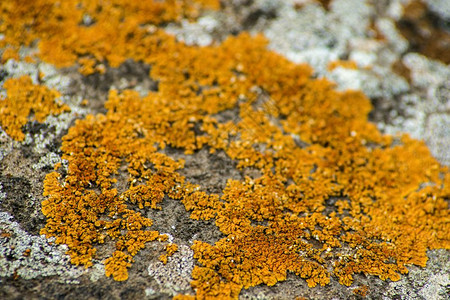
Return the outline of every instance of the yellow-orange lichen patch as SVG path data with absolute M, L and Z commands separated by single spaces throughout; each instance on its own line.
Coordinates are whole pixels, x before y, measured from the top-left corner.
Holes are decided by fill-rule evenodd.
M 361 297 L 366 297 L 369 292 L 369 287 L 366 285 L 362 285 L 360 286 L 359 286 L 353 290 L 353 293 L 356 295 L 363 296 Z
M 168 258 L 174 254 L 178 249 L 178 246 L 175 244 L 171 243 L 167 245 L 166 246 L 166 251 L 167 253 L 160 256 L 159 258 L 162 263 L 163 261 L 163 264 L 167 264 L 168 260 Z
M 128 255 L 121 251 L 115 251 L 112 257 L 105 260 L 105 270 L 106 276 L 113 276 L 114 280 L 119 281 L 124 281 L 128 279 L 128 275 L 127 268 L 131 267 L 132 257 Z
M 359 91 L 338 92 L 326 79 L 313 79 L 310 67 L 293 63 L 266 48 L 267 42 L 261 35 L 251 36 L 246 33 L 228 39 L 221 44 L 204 47 L 189 47 L 164 33 L 156 25 L 185 16 L 192 16 L 191 3 L 210 4 L 216 1 L 151 1 L 140 4 L 116 0 L 103 5 L 101 11 L 97 2 L 83 1 L 74 9 L 74 1 L 40 1 L 33 2 L 33 9 L 40 8 L 43 16 L 52 15 L 48 22 L 30 12 L 24 14 L 22 23 L 7 25 L 20 15 L 10 14 L 2 24 L 7 39 L 14 39 L 16 29 L 18 45 L 28 44 L 38 38 L 42 58 L 60 65 L 67 65 L 77 61 L 83 65 L 83 72 L 101 71 L 101 62 L 115 67 L 128 57 L 151 64 L 151 77 L 159 82 L 158 90 L 142 97 L 135 91 L 111 92 L 105 106 L 107 112 L 78 120 L 63 139 L 61 150 L 68 163 L 67 173 L 59 167 L 45 178 L 42 210 L 48 221 L 41 233 L 68 245 L 72 263 L 91 266 L 101 243 L 114 242 L 115 249 L 105 260 L 106 274 L 117 280 L 126 280 L 133 257 L 151 241 L 168 239 L 150 228 L 153 222 L 144 215 L 146 209 L 163 209 L 163 197 L 180 200 L 193 219 L 204 220 L 213 219 L 224 237 L 213 245 L 197 240 L 192 247 L 198 263 L 192 274 L 196 298 L 237 298 L 242 289 L 261 284 L 273 285 L 285 279 L 289 272 L 304 278 L 310 287 L 328 284 L 333 276 L 343 285 L 352 285 L 354 273 L 374 274 L 384 280 L 398 280 L 409 264 L 426 265 L 426 249 L 450 248 L 450 228 L 448 204 L 450 189 L 449 169 L 439 165 L 423 143 L 405 136 L 399 137 L 384 136 L 366 119 L 371 109 L 370 101 Z M 260 177 L 229 180 L 221 194 L 210 194 L 190 182 L 177 171 L 184 167 L 184 160 L 176 160 L 161 152 L 166 147 L 180 149 L 188 155 L 207 147 L 210 152 L 221 151 L 237 162 L 238 169 L 251 168 L 259 170 Z M 129 180 L 124 191 L 118 189 L 115 179 L 124 166 Z M 228 110 L 237 110 L 235 119 L 224 121 L 217 116 Z M 10 12 L 13 7 L 2 2 L 2 12 Z
M 328 70 L 331 71 L 339 67 L 341 68 L 350 69 L 357 69 L 358 67 L 355 61 L 347 60 L 334 60 L 336 61 L 331 61 L 328 65 Z
M 27 122 L 35 120 L 39 122 L 44 122 L 49 115 L 57 115 L 64 112 L 70 111 L 69 107 L 57 101 L 60 96 L 59 92 L 40 85 L 33 84 L 30 76 L 22 76 L 21 78 L 9 79 L 4 82 L 3 87 L 6 91 L 6 98 L 0 97 L 0 124 L 3 130 L 11 137 L 16 140 L 21 141 L 25 138 L 22 128 Z
M 104 72 L 105 68 L 101 63 L 107 63 L 111 66 L 116 67 L 129 58 L 141 60 L 150 56 L 154 50 L 159 50 L 157 45 L 165 35 L 155 26 L 172 21 L 178 21 L 184 17 L 191 19 L 197 17 L 202 8 L 218 9 L 220 5 L 219 0 L 165 0 L 133 1 L 119 0 L 107 1 L 73 0 L 60 1 L 52 0 L 39 0 L 33 1 L 14 0 L 0 2 L 0 32 L 4 33 L 4 37 L 0 42 L 0 48 L 9 47 L 3 56 L 3 60 L 13 57 L 17 57 L 16 51 L 21 45 L 30 46 L 34 42 L 38 42 L 39 56 L 44 60 L 60 67 L 69 66 L 77 62 L 80 64 L 80 71 L 84 74 L 89 74 L 95 72 Z
M 3 63 L 4 63 L 10 59 L 13 59 L 18 61 L 20 58 L 19 54 L 15 49 L 11 48 L 6 48 L 3 52 L 0 62 Z
M 450 248 L 448 199 L 450 172 L 438 164 L 424 144 L 405 136 L 399 137 L 383 136 L 366 118 L 372 106 L 363 94 L 355 91 L 339 92 L 327 80 L 310 78 L 310 67 L 294 64 L 267 49 L 264 37 L 243 35 L 227 39 L 222 45 L 199 48 L 173 42 L 169 52 L 153 62 L 151 76 L 160 82 L 158 91 L 142 98 L 135 92 L 111 93 L 105 106 L 108 111 L 105 115 L 90 116 L 77 122 L 63 139 L 62 150 L 69 163 L 68 176 L 60 179 L 57 173 L 48 174 L 45 184 L 45 195 L 49 197 L 43 204 L 43 211 L 49 220 L 42 233 L 57 237 L 57 242 L 68 244 L 73 262 L 89 265 L 97 245 L 107 238 L 116 241 L 117 250 L 132 256 L 149 241 L 157 239 L 158 233 L 146 230 L 152 223 L 134 209 L 157 208 L 164 196 L 180 200 L 193 219 L 212 220 L 226 237 L 213 244 L 196 241 L 192 247 L 198 263 L 192 274 L 197 298 L 237 298 L 241 289 L 261 284 L 273 285 L 285 279 L 289 271 L 305 279 L 310 287 L 328 284 L 334 275 L 342 285 L 351 285 L 355 273 L 373 274 L 384 280 L 398 280 L 408 264 L 425 265 L 427 249 Z M 185 164 L 159 152 L 167 146 L 184 150 L 186 155 L 208 146 L 211 152 L 222 150 L 242 168 L 251 167 L 261 170 L 261 177 L 228 181 L 222 195 L 205 193 L 200 185 L 191 184 L 177 172 Z M 113 178 L 122 163 L 128 165 L 129 189 L 118 195 Z M 107 261 L 120 280 L 124 278 L 125 262 L 115 254 Z M 216 115 L 234 107 L 240 112 L 235 120 L 220 122 Z

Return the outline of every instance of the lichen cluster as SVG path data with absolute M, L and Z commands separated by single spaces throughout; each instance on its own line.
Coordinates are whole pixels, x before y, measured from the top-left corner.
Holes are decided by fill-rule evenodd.
M 157 28 L 139 37 L 133 36 L 121 55 L 151 63 L 150 77 L 159 82 L 157 90 L 142 98 L 136 91 L 111 92 L 105 106 L 108 113 L 88 116 L 76 122 L 62 141 L 62 158 L 68 161 L 67 171 L 61 168 L 47 175 L 44 185 L 46 199 L 41 205 L 48 222 L 41 233 L 68 245 L 72 263 L 90 266 L 101 244 L 113 241 L 116 248 L 105 261 L 106 275 L 126 281 L 133 257 L 150 241 L 168 238 L 149 229 L 153 222 L 144 216 L 146 209 L 164 209 L 162 202 L 165 197 L 179 200 L 196 220 L 214 220 L 217 227 L 225 236 L 213 245 L 196 240 L 192 246 L 197 263 L 192 272 L 192 285 L 198 298 L 237 298 L 242 289 L 261 284 L 273 285 L 284 280 L 290 271 L 305 279 L 310 287 L 328 284 L 333 275 L 341 284 L 350 285 L 356 272 L 375 275 L 382 279 L 398 280 L 408 264 L 425 266 L 427 249 L 450 248 L 450 228 L 448 204 L 450 193 L 450 171 L 436 162 L 423 142 L 413 140 L 406 135 L 399 137 L 384 136 L 366 119 L 372 105 L 362 93 L 354 91 L 339 92 L 326 79 L 314 79 L 308 66 L 295 64 L 267 49 L 265 38 L 244 33 L 228 39 L 221 44 L 205 47 L 187 46 Z M 212 152 L 222 151 L 238 163 L 238 169 L 257 169 L 262 176 L 240 180 L 229 179 L 221 194 L 208 193 L 199 185 L 192 184 L 178 172 L 184 165 L 184 161 L 171 158 L 162 151 L 166 146 L 181 150 L 188 155 L 205 148 Z M 55 43 L 54 49 L 69 47 L 79 62 L 85 53 L 97 52 L 73 50 L 78 41 L 68 45 L 64 39 Z M 120 172 L 127 172 L 128 183 L 125 191 L 119 191 L 116 181 Z M 94 59 L 115 65 L 124 60 L 113 58 L 104 53 Z M 229 110 L 238 111 L 236 118 L 226 121 L 219 116 Z M 139 18 L 128 25 L 132 32 L 142 27 Z M 163 262 L 176 250 L 176 246 L 169 244 Z M 117 40 L 104 40 L 111 48 Z M 129 13 L 124 7 L 118 14 Z
M 167 245 L 166 244 L 166 248 L 167 254 L 164 254 L 159 257 L 160 261 L 164 263 L 162 264 L 167 264 L 168 260 L 168 257 L 172 256 L 177 250 L 178 252 L 178 245 L 172 243 Z
M 162 42 L 161 35 L 164 35 L 157 25 L 186 18 L 195 18 L 203 8 L 219 8 L 219 0 L 158 0 L 136 1 L 118 0 L 102 1 L 80 0 L 38 0 L 34 1 L 18 0 L 0 2 L 0 31 L 4 36 L 0 41 L 0 49 L 6 49 L 1 60 L 18 57 L 17 52 L 22 45 L 31 46 L 38 42 L 39 54 L 40 58 L 59 67 L 72 66 L 76 61 L 80 66 L 80 72 L 85 75 L 106 70 L 105 64 L 116 68 L 129 57 L 137 60 L 145 60 L 150 57 L 154 48 Z
M 288 270 L 306 279 L 309 286 L 324 285 L 335 275 L 343 285 L 351 284 L 353 274 L 362 272 L 397 281 L 400 273 L 407 273 L 406 264 L 425 265 L 427 248 L 449 247 L 447 199 L 449 195 L 449 173 L 432 158 L 425 145 L 406 136 L 397 139 L 382 135 L 366 119 L 371 108 L 368 100 L 359 92 L 337 92 L 327 80 L 311 79 L 309 67 L 293 64 L 265 48 L 265 38 L 243 34 L 214 47 L 197 48 L 175 43 L 169 53 L 178 52 L 152 64 L 151 76 L 159 81 L 159 90 L 142 98 L 134 91 L 112 92 L 105 106 L 109 111 L 104 115 L 91 116 L 77 122 L 63 139 L 62 151 L 69 164 L 68 174 L 63 179 L 56 173 L 49 174 L 45 182 L 45 195 L 50 198 L 43 202 L 43 211 L 49 220 L 43 232 L 69 245 L 73 262 L 89 265 L 97 245 L 108 237 L 116 240 L 117 251 L 105 264 L 112 264 L 116 280 L 123 280 L 131 257 L 149 241 L 159 237 L 155 231 L 146 231 L 152 222 L 133 209 L 157 208 L 165 195 L 181 201 L 194 219 L 215 219 L 218 227 L 227 237 L 212 245 L 197 240 L 192 247 L 199 265 L 194 268 L 192 285 L 200 298 L 223 296 L 235 298 L 241 289 L 264 283 L 270 285 L 285 279 Z M 207 146 L 212 151 L 224 151 L 230 158 L 239 161 L 238 168 L 255 168 L 261 170 L 262 177 L 228 181 L 222 195 L 205 193 L 201 186 L 193 185 L 177 172 L 184 164 L 157 151 L 166 147 L 182 149 L 188 154 Z M 119 195 L 114 186 L 115 175 L 123 164 L 128 167 L 129 189 Z M 239 108 L 239 118 L 220 123 L 215 115 L 232 108 Z
M 6 97 L 0 96 L 0 124 L 3 130 L 12 138 L 19 141 L 24 141 L 25 135 L 22 131 L 22 127 L 29 121 L 44 122 L 49 115 L 57 115 L 64 112 L 70 111 L 69 107 L 56 99 L 60 97 L 59 92 L 38 84 L 34 84 L 29 76 L 24 76 L 14 79 L 9 79 L 4 82 L 3 87 L 6 92 Z

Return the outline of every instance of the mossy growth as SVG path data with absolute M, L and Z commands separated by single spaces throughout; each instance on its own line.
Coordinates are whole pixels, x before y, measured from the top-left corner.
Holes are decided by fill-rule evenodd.
M 69 107 L 57 100 L 60 96 L 59 92 L 40 85 L 33 84 L 30 76 L 24 76 L 14 79 L 9 79 L 4 82 L 3 87 L 6 92 L 6 97 L 0 97 L 0 124 L 3 130 L 12 138 L 19 141 L 24 141 L 25 135 L 22 131 L 22 127 L 29 121 L 33 121 L 44 122 L 49 115 L 56 115 L 70 111 Z
M 217 227 L 225 236 L 213 245 L 197 240 L 192 246 L 197 263 L 192 273 L 195 296 L 177 296 L 177 298 L 237 298 L 242 289 L 261 284 L 273 285 L 284 280 L 289 272 L 304 278 L 310 287 L 329 284 L 331 276 L 344 285 L 351 285 L 355 273 L 373 274 L 384 280 L 397 280 L 408 271 L 406 264 L 425 265 L 427 249 L 450 248 L 449 212 L 447 202 L 450 197 L 450 172 L 433 158 L 424 143 L 405 136 L 384 136 L 366 118 L 372 106 L 367 98 L 358 91 L 337 92 L 332 83 L 324 79 L 313 79 L 311 69 L 305 65 L 296 65 L 266 48 L 267 42 L 264 37 L 245 34 L 229 38 L 221 44 L 205 47 L 188 47 L 153 26 L 141 31 L 145 22 L 128 10 L 130 6 L 121 2 L 107 11 L 113 16 L 132 16 L 122 20 L 114 33 L 120 39 L 104 38 L 98 43 L 81 39 L 73 41 L 76 35 L 55 39 L 41 35 L 41 57 L 50 61 L 57 58 L 66 63 L 87 59 L 94 63 L 108 61 L 113 67 L 128 57 L 151 64 L 150 76 L 159 82 L 158 90 L 142 98 L 135 91 L 111 92 L 105 106 L 108 113 L 88 116 L 76 122 L 63 139 L 61 150 L 68 163 L 67 173 L 57 170 L 45 176 L 42 210 L 48 221 L 41 233 L 68 245 L 72 263 L 90 266 L 100 244 L 113 240 L 116 248 L 105 261 L 106 274 L 117 280 L 126 280 L 134 256 L 150 241 L 168 239 L 151 229 L 152 221 L 142 215 L 145 209 L 164 209 L 162 202 L 165 196 L 180 201 L 196 220 L 214 220 Z M 253 168 L 260 170 L 261 176 L 242 180 L 230 179 L 221 194 L 212 194 L 189 182 L 178 171 L 184 167 L 184 161 L 173 159 L 160 151 L 168 146 L 182 150 L 188 155 L 205 148 L 212 152 L 221 150 L 238 163 L 238 169 Z M 89 16 L 95 21 L 89 25 L 78 24 L 80 16 L 74 18 L 74 31 L 84 26 L 81 32 L 95 26 L 100 36 L 109 30 L 93 8 Z M 116 175 L 124 165 L 128 176 L 127 190 L 120 193 L 116 187 Z M 218 115 L 230 109 L 240 111 L 236 119 L 222 122 Z M 68 20 L 72 18 L 63 3 L 55 20 Z M 176 250 L 176 246 L 166 246 L 168 254 Z

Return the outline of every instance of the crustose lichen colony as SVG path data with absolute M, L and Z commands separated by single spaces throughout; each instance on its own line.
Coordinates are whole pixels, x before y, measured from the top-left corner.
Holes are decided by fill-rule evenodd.
M 361 272 L 378 276 L 382 279 L 398 280 L 408 264 L 425 266 L 427 249 L 450 248 L 448 201 L 450 194 L 450 172 L 433 158 L 424 143 L 406 137 L 383 136 L 366 118 L 371 109 L 370 101 L 358 91 L 338 92 L 326 79 L 312 79 L 309 66 L 295 64 L 267 49 L 265 37 L 243 33 L 216 45 L 205 47 L 187 46 L 157 27 L 161 24 L 184 17 L 195 18 L 202 8 L 219 8 L 217 1 L 109 1 L 101 5 L 95 1 L 2 1 L 0 31 L 6 33 L 0 47 L 7 47 L 3 60 L 13 57 L 18 47 L 38 41 L 39 58 L 59 66 L 79 64 L 81 73 L 104 72 L 106 63 L 114 67 L 129 58 L 151 64 L 150 77 L 159 82 L 158 89 L 141 98 L 135 91 L 111 92 L 105 104 L 106 112 L 77 121 L 63 138 L 61 150 L 69 165 L 66 174 L 58 166 L 45 178 L 42 210 L 48 221 L 41 233 L 68 245 L 72 263 L 90 266 L 100 243 L 113 240 L 116 248 L 104 262 L 106 275 L 120 281 L 126 280 L 134 255 L 150 241 L 164 241 L 168 237 L 150 229 L 153 221 L 140 214 L 144 209 L 164 209 L 163 197 L 180 200 L 195 220 L 213 220 L 225 237 L 213 245 L 196 240 L 192 246 L 197 263 L 192 273 L 192 285 L 198 298 L 213 297 L 237 298 L 241 289 L 261 284 L 273 285 L 285 279 L 288 271 L 305 279 L 310 287 L 328 284 L 332 275 L 342 284 L 351 285 L 353 274 Z M 242 180 L 229 179 L 222 194 L 209 194 L 179 174 L 185 163 L 160 152 L 166 147 L 174 147 L 190 155 L 205 147 L 211 152 L 222 151 L 238 163 L 238 169 L 252 168 L 260 171 L 261 176 Z M 126 165 L 128 189 L 120 194 L 116 188 L 114 176 L 122 164 Z M 238 112 L 238 118 L 222 122 L 217 116 L 231 108 Z M 178 248 L 169 243 L 161 260 L 166 261 Z M 15 95 L 14 83 L 6 84 L 7 96 L 2 103 Z M 2 127 L 12 123 L 10 114 L 2 114 L 3 108 L 0 112 Z M 19 127 L 15 126 L 8 134 L 20 140 Z M 68 108 L 56 106 L 50 113 L 59 113 Z M 36 101 L 35 93 L 30 92 L 28 102 Z M 91 23 L 82 22 L 90 15 Z

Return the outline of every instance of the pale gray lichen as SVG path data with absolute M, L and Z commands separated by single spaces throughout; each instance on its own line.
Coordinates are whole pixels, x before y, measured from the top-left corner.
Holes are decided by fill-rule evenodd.
M 434 88 L 438 86 L 443 82 L 448 82 L 450 79 L 450 70 L 447 65 L 440 62 L 429 59 L 422 55 L 415 53 L 408 53 L 403 57 L 403 62 L 408 68 L 411 72 L 411 79 L 414 85 L 421 88 Z
M 171 295 L 175 295 L 183 291 L 187 291 L 190 287 L 191 275 L 194 265 L 193 252 L 188 245 L 179 245 L 178 250 L 170 257 L 169 257 L 166 265 L 159 261 L 152 262 L 148 267 L 148 274 L 155 279 L 159 286 L 161 292 L 170 294 Z
M 309 63 L 318 74 L 325 72 L 329 61 L 338 59 L 340 53 L 344 52 L 345 46 L 333 33 L 330 27 L 333 24 L 331 18 L 320 4 L 316 3 L 306 4 L 302 9 L 297 11 L 290 5 L 286 3 L 280 7 L 277 12 L 277 16 L 264 31 L 265 36 L 270 40 L 270 48 L 291 60 L 298 63 Z
M 450 21 L 450 2 L 447 0 L 424 0 L 427 4 L 431 11 L 438 15 L 443 19 L 448 21 L 449 19 Z
M 375 8 L 370 1 L 350 0 L 336 0 L 331 2 L 328 13 L 320 4 L 307 2 L 301 9 L 297 10 L 287 3 L 278 11 L 278 17 L 263 31 L 270 41 L 270 47 L 295 62 L 311 64 L 318 76 L 329 78 L 337 83 L 339 89 L 360 89 L 369 97 L 374 98 L 379 97 L 394 98 L 394 96 L 406 92 L 409 87 L 407 81 L 392 72 L 391 66 L 400 56 L 407 46 L 406 41 L 400 43 L 394 23 L 386 18 L 377 19 L 374 26 L 393 39 L 381 42 L 375 38 L 375 32 L 370 27 L 370 20 L 375 14 Z M 355 62 L 359 66 L 357 70 L 340 68 L 328 69 L 329 63 L 346 57 Z M 349 15 L 348 11 L 353 11 Z
M 45 154 L 57 138 L 61 136 L 69 127 L 75 118 L 79 118 L 85 116 L 89 111 L 81 106 L 83 99 L 79 96 L 69 96 L 65 95 L 70 87 L 71 79 L 67 76 L 63 75 L 52 65 L 45 63 L 28 63 L 21 61 L 17 61 L 10 59 L 4 65 L 0 67 L 0 71 L 3 71 L 5 75 L 0 83 L 0 95 L 6 98 L 6 91 L 1 88 L 4 80 L 11 78 L 17 78 L 26 75 L 30 76 L 34 84 L 39 84 L 58 91 L 63 95 L 55 101 L 59 101 L 69 106 L 71 111 L 55 116 L 51 115 L 47 117 L 44 123 L 46 126 L 37 133 L 25 132 L 25 138 L 23 142 L 19 143 L 12 140 L 6 134 L 0 127 L 0 160 L 14 149 L 23 145 L 28 145 L 32 146 L 35 153 L 40 154 Z
M 430 147 L 432 154 L 440 160 L 443 164 L 450 165 L 450 118 L 448 114 L 433 114 L 428 117 L 426 125 L 425 134 L 425 139 Z
M 4 192 L 3 191 L 3 186 L 1 182 L 0 183 L 0 205 L 5 198 L 6 198 L 7 194 Z
M 90 269 L 89 276 L 90 280 L 94 282 L 95 282 L 104 277 L 105 275 L 105 268 L 103 263 L 95 263 Z
M 67 76 L 61 75 L 55 67 L 50 64 L 44 63 L 39 63 L 38 65 L 38 69 L 39 71 L 42 75 L 41 81 L 49 88 L 55 89 L 61 92 L 62 93 L 66 92 L 70 85 L 71 81 L 71 79 Z
M 409 53 L 404 56 L 402 61 L 404 65 L 408 67 L 411 73 L 411 84 L 415 89 L 414 93 L 409 92 L 401 96 L 399 103 L 400 109 L 404 112 L 402 117 L 395 120 L 399 121 L 395 124 L 379 124 L 379 127 L 387 133 L 391 134 L 395 134 L 399 132 L 408 132 L 413 138 L 425 140 L 433 155 L 442 163 L 446 165 L 450 165 L 450 125 L 450 69 L 442 63 L 430 59 L 419 54 Z
M 3 77 L 4 80 L 10 78 L 16 78 L 27 75 L 32 79 L 33 84 L 37 84 L 39 81 L 39 70 L 36 64 L 31 63 L 27 63 L 23 61 L 17 61 L 13 59 L 9 59 L 7 62 L 0 67 L 0 71 L 1 70 L 7 75 Z M 6 96 L 3 91 L 1 96 Z
M 218 21 L 215 17 L 216 14 L 211 13 L 210 15 L 207 15 L 200 18 L 194 23 L 184 20 L 179 24 L 169 24 L 165 29 L 165 31 L 176 36 L 178 40 L 182 41 L 189 45 L 207 46 L 212 44 L 214 40 L 212 34 L 217 30 L 220 25 Z
M 397 59 L 397 56 L 398 55 L 405 52 L 408 48 L 409 45 L 407 40 L 403 37 L 397 29 L 396 25 L 392 19 L 386 18 L 380 18 L 376 20 L 375 25 L 382 35 L 383 36 L 388 47 L 394 51 L 396 55 L 392 55 L 392 59 Z M 392 63 L 393 61 L 388 62 Z
M 84 114 L 86 113 L 84 109 L 80 109 L 77 105 L 70 101 L 64 101 L 64 103 L 69 105 L 71 112 L 67 113 L 63 113 L 57 116 L 48 116 L 44 123 L 47 125 L 47 128 L 38 133 L 33 133 L 25 132 L 25 138 L 23 142 L 24 145 L 29 145 L 33 146 L 34 151 L 39 154 L 43 154 L 47 153 L 49 148 L 59 136 L 61 136 L 69 127 L 78 114 Z M 60 97 L 63 99 L 68 97 Z
M 336 60 L 348 54 L 348 50 L 351 43 L 360 39 L 366 39 L 371 17 L 374 13 L 373 8 L 367 1 L 353 0 L 336 0 L 331 2 L 330 7 L 330 11 L 327 12 L 321 5 L 315 2 L 307 2 L 301 9 L 295 10 L 292 3 L 283 3 L 282 7 L 277 11 L 277 16 L 263 32 L 269 38 L 271 49 L 282 54 L 293 61 L 300 63 L 308 63 L 313 66 L 318 75 L 322 76 L 326 74 L 329 61 Z
M 0 230 L 2 234 L 0 237 L 0 277 L 19 276 L 26 279 L 31 279 L 40 277 L 57 276 L 59 281 L 66 282 L 74 282 L 86 271 L 70 264 L 70 257 L 64 253 L 68 246 L 51 244 L 52 240 L 47 239 L 43 236 L 34 236 L 21 229 L 19 224 L 13 220 L 12 216 L 5 212 L 0 212 Z
M 40 158 L 38 162 L 33 164 L 32 167 L 35 170 L 39 170 L 45 167 L 52 167 L 57 163 L 61 162 L 61 159 L 59 155 L 53 152 L 49 152 Z
M 4 130 L 3 130 L 0 125 L 0 162 L 2 161 L 4 157 L 8 155 L 14 149 L 14 145 L 19 143 L 15 141 L 10 137 L 8 136 Z
M 32 80 L 33 84 L 42 84 L 52 89 L 55 89 L 63 93 L 69 88 L 71 80 L 68 76 L 63 75 L 51 64 L 41 62 L 37 63 L 28 63 L 22 60 L 18 61 L 10 58 L 6 63 L 0 66 L 0 71 L 4 72 L 5 75 L 3 80 L 10 78 L 17 78 L 28 74 Z M 21 47 L 18 55 L 22 58 L 36 52 L 36 49 Z
M 450 277 L 448 271 L 450 268 L 450 252 L 444 249 L 428 251 L 429 260 L 426 268 L 422 268 L 415 266 L 408 267 L 409 272 L 408 276 L 405 276 L 400 280 L 396 282 L 390 282 L 386 290 L 385 296 L 382 300 L 395 299 L 401 296 L 401 299 L 418 300 L 441 300 L 448 299 L 448 292 L 450 288 Z

